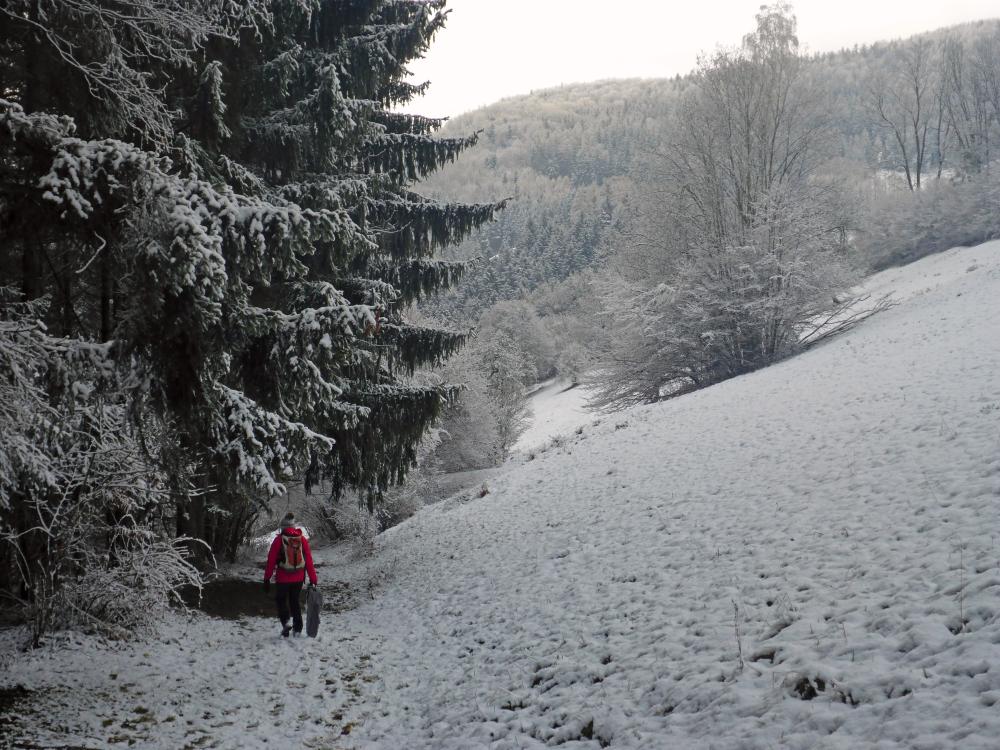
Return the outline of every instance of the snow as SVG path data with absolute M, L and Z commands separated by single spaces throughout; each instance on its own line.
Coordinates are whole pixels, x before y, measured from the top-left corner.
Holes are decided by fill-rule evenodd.
M 275 622 L 176 618 L 159 643 L 121 645 L 70 635 L 28 655 L 13 652 L 13 633 L 3 633 L 1 684 L 40 689 L 13 728 L 37 746 L 51 745 L 254 748 L 276 743 L 329 748 L 599 748 L 996 748 L 1000 723 L 1000 241 L 935 256 L 869 279 L 871 291 L 896 289 L 899 305 L 792 360 L 668 402 L 614 414 L 499 470 L 484 497 L 466 493 L 430 507 L 379 537 L 374 559 L 351 561 L 329 552 L 320 584 L 343 580 L 374 592 L 349 611 L 326 614 L 319 639 L 281 641 Z
M 253 618 L 236 621 L 198 618 L 177 618 L 165 627 L 158 642 L 127 648 L 97 639 L 70 634 L 52 639 L 50 647 L 17 658 L 26 662 L 26 669 L 11 677 L 29 689 L 42 685 L 47 687 L 40 716 L 32 719 L 32 747 L 64 747 L 70 741 L 74 748 L 143 747 L 171 748 L 204 747 L 238 750 L 275 744 L 290 726 L 301 747 L 338 736 L 360 711 L 351 684 L 371 678 L 364 654 L 350 636 L 336 634 L 332 629 L 316 638 L 281 638 L 272 622 Z
M 568 434 L 595 421 L 595 414 L 586 409 L 587 402 L 591 395 L 588 389 L 582 386 L 573 386 L 563 379 L 552 379 L 530 394 L 528 403 L 531 413 L 531 420 L 528 427 L 515 444 L 514 451 L 529 452 L 539 449 L 554 438 Z

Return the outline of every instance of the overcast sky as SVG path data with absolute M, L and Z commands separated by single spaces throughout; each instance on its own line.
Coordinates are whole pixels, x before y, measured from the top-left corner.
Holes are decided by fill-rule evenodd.
M 568 83 L 627 77 L 667 77 L 691 71 L 700 52 L 711 52 L 717 45 L 734 45 L 753 27 L 759 0 L 451 0 L 448 25 L 436 38 L 425 59 L 411 63 L 415 81 L 431 80 L 430 92 L 405 110 L 431 116 L 453 116 L 510 96 Z M 999 0 L 801 0 L 792 4 L 797 17 L 800 43 L 812 52 L 827 51 L 880 40 L 897 38 L 955 23 L 1000 16 Z

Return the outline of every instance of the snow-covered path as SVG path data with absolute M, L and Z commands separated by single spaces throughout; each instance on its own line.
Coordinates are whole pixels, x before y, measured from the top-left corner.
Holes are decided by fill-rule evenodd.
M 17 668 L 3 684 L 18 684 L 32 690 L 43 690 L 18 708 L 25 716 L 17 728 L 0 726 L 0 747 L 6 748 L 3 739 L 14 740 L 13 748 L 107 748 L 111 747 L 244 749 L 286 744 L 281 738 L 290 730 L 298 747 L 336 748 L 368 711 L 357 699 L 365 683 L 373 680 L 367 655 L 372 649 L 362 636 L 336 633 L 331 627 L 318 638 L 280 638 L 276 620 L 252 618 L 236 621 L 202 617 L 178 618 L 164 628 L 159 641 L 131 648 L 69 633 L 49 637 L 49 646 L 27 655 L 14 655 Z
M 514 450 L 526 453 L 539 450 L 554 437 L 567 435 L 582 426 L 586 426 L 595 420 L 595 415 L 586 408 L 590 393 L 587 388 L 580 386 L 572 386 L 567 380 L 553 379 L 531 394 L 528 403 L 531 414 L 529 426 L 514 445 Z
M 461 496 L 430 507 L 381 537 L 376 560 L 326 575 L 362 579 L 379 567 L 392 576 L 378 597 L 351 611 L 327 617 L 320 640 L 280 641 L 271 622 L 226 623 L 201 619 L 167 629 L 167 641 L 133 650 L 97 646 L 92 641 L 18 657 L 19 682 L 66 685 L 41 697 L 32 737 L 88 747 L 120 746 L 253 748 L 295 742 L 307 747 L 408 749 L 619 748 L 997 748 L 1000 714 L 1000 242 L 932 257 L 871 279 L 871 289 L 899 288 L 902 304 L 794 360 L 663 404 L 622 412 L 496 475 L 485 498 Z M 297 687 L 295 700 L 286 697 L 285 681 Z

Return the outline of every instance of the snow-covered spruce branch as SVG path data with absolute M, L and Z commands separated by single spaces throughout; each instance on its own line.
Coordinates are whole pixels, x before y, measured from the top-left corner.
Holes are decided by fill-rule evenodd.
M 217 383 L 214 390 L 219 401 L 218 416 L 211 429 L 215 453 L 227 458 L 236 475 L 243 481 L 269 496 L 285 494 L 285 487 L 278 478 L 290 479 L 304 471 L 314 453 L 332 451 L 335 442 L 331 437 L 317 433 L 301 422 L 293 422 L 263 408 L 241 392 Z
M 115 101 L 113 120 L 119 135 L 130 133 L 161 147 L 169 146 L 173 133 L 172 121 L 176 114 L 166 103 L 157 76 L 150 75 L 150 67 L 158 66 L 162 72 L 189 66 L 196 53 L 212 38 L 234 39 L 242 28 L 260 33 L 270 27 L 272 20 L 269 4 L 264 0 L 214 2 L 210 8 L 200 4 L 165 2 L 158 0 L 121 0 L 113 4 L 92 0 L 60 0 L 53 2 L 32 3 L 27 0 L 11 0 L 0 5 L 0 13 L 12 28 L 19 29 L 26 38 L 35 40 L 62 69 L 62 74 L 76 75 L 94 98 L 103 105 Z
M 109 212 L 119 205 L 143 206 L 153 231 L 141 251 L 146 263 L 154 264 L 148 271 L 162 279 L 176 295 L 188 290 L 205 299 L 205 310 L 214 310 L 208 322 L 219 314 L 218 303 L 230 283 L 248 283 L 273 277 L 300 278 L 306 271 L 299 257 L 313 253 L 313 243 L 327 241 L 342 234 L 348 218 L 335 212 L 304 210 L 294 204 L 280 205 L 214 188 L 206 182 L 174 175 L 167 160 L 116 140 L 95 142 L 63 137 L 56 145 L 52 167 L 40 182 L 46 200 L 63 207 L 63 215 L 89 222 L 96 212 Z

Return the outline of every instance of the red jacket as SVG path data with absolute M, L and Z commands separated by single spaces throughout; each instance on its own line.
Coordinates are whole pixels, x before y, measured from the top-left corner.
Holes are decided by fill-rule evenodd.
M 303 582 L 307 571 L 312 585 L 317 585 L 317 578 L 308 541 L 299 528 L 287 528 L 277 535 L 272 542 L 269 551 L 264 576 L 265 582 L 270 580 L 276 570 L 276 582 L 280 584 L 285 583 L 294 583 Z M 305 567 L 297 570 L 287 570 L 277 565 L 279 556 L 282 546 L 282 533 L 289 536 L 298 536 L 302 538 L 302 548 Z

